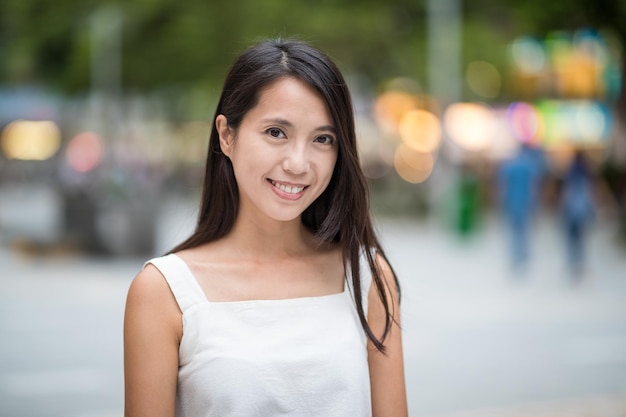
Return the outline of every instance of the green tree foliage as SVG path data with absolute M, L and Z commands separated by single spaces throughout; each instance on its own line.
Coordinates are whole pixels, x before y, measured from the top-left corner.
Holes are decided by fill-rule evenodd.
M 219 82 L 237 53 L 252 42 L 267 37 L 296 37 L 307 40 L 337 57 L 340 65 L 369 77 L 378 78 L 390 73 L 414 76 L 421 63 L 420 51 L 414 49 L 415 39 L 423 38 L 423 8 L 420 2 L 397 0 L 386 2 L 367 0 L 328 1 L 246 0 L 231 2 L 212 0 L 149 0 L 115 1 L 95 0 L 80 2 L 69 0 L 46 2 L 34 0 L 4 0 L 0 5 L 1 26 L 0 31 L 0 75 L 5 82 L 41 82 L 54 85 L 67 93 L 89 89 L 91 60 L 90 25 L 92 15 L 102 7 L 116 7 L 123 15 L 122 52 L 122 82 L 125 90 L 149 91 L 166 87 L 187 87 L 195 84 Z
M 211 0 L 1 0 L 0 5 L 0 84 L 39 82 L 69 93 L 85 91 L 91 86 L 92 46 L 91 35 L 93 14 L 105 7 L 116 7 L 122 16 L 121 80 L 124 91 L 146 92 L 171 88 L 188 90 L 200 86 L 217 90 L 228 67 L 237 53 L 252 42 L 267 37 L 296 37 L 307 40 L 327 51 L 346 70 L 366 77 L 375 83 L 394 76 L 410 76 L 421 82 L 425 80 L 427 0 L 243 0 L 233 1 Z M 587 26 L 612 31 L 624 47 L 626 43 L 626 2 L 613 0 L 459 0 L 463 14 L 463 67 L 473 60 L 486 60 L 503 69 L 507 66 L 506 45 L 518 35 L 533 34 L 541 37 L 554 30 L 572 30 Z

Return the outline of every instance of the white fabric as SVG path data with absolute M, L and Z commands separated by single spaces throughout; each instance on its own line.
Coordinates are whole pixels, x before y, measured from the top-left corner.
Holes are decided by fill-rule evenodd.
M 272 417 L 276 416 L 309 417 L 313 416 L 354 417 L 371 416 L 370 386 L 365 334 L 362 328 L 354 305 L 350 280 L 342 293 L 324 296 L 286 299 L 225 302 L 209 302 L 185 262 L 175 253 L 148 261 L 158 268 L 167 281 L 183 313 L 183 335 L 179 350 L 179 365 L 176 412 L 176 417 Z M 371 279 L 368 268 L 361 267 L 363 294 L 366 303 Z

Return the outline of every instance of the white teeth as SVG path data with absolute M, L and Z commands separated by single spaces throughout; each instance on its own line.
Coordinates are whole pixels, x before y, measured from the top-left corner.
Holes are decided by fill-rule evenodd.
M 281 190 L 287 193 L 292 194 L 296 194 L 301 192 L 306 187 L 302 187 L 290 186 L 286 185 L 272 181 L 272 184 Z

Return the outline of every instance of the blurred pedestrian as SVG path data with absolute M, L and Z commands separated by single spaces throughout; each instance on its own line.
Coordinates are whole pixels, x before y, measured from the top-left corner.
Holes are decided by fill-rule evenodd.
M 579 150 L 575 153 L 570 166 L 563 179 L 562 190 L 560 196 L 560 208 L 562 217 L 568 265 L 570 271 L 574 277 L 579 277 L 583 274 L 586 257 L 584 247 L 587 230 L 595 215 L 593 196 L 593 177 L 592 172 L 583 152 Z
M 240 55 L 227 76 L 217 108 L 209 146 L 200 212 L 196 232 L 168 255 L 150 260 L 132 283 L 128 295 L 125 319 L 125 416 L 143 416 L 407 416 L 399 314 L 399 291 L 396 278 L 375 235 L 368 210 L 366 181 L 359 165 L 350 95 L 342 75 L 325 54 L 299 41 L 268 41 L 253 46 Z
M 480 215 L 481 191 L 480 180 L 476 168 L 468 161 L 463 161 L 461 165 L 456 187 L 456 194 L 454 223 L 456 232 L 462 237 L 466 238 L 473 234 L 477 229 Z
M 498 183 L 500 203 L 505 219 L 510 237 L 510 248 L 512 264 L 516 270 L 526 267 L 531 252 L 529 247 L 531 222 L 538 208 L 541 186 L 546 167 L 543 153 L 538 149 L 524 143 L 514 157 L 503 163 L 498 173 Z

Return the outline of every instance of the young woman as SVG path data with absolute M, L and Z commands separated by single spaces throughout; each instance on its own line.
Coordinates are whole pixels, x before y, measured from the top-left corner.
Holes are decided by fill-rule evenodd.
M 150 260 L 132 283 L 128 295 L 124 327 L 125 369 L 125 412 L 127 417 L 192 416 L 407 416 L 399 311 L 399 287 L 371 225 L 366 184 L 358 159 L 351 99 L 344 79 L 332 61 L 320 51 L 299 41 L 266 41 L 244 51 L 229 72 L 216 111 L 209 146 L 198 226 L 192 236 L 166 256 Z

